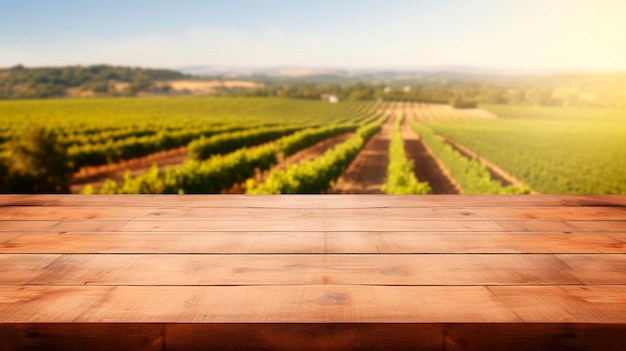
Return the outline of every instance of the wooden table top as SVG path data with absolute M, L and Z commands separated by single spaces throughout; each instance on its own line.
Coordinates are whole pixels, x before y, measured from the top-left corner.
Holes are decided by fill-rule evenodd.
M 515 339 L 525 340 L 538 350 L 551 341 L 551 350 L 578 345 L 605 350 L 623 346 L 626 339 L 626 195 L 575 196 L 529 195 L 434 195 L 404 196 L 372 195 L 294 195 L 272 196 L 221 195 L 0 195 L 0 333 L 8 350 L 29 345 L 40 349 L 54 345 L 85 345 L 86 339 L 76 335 L 121 336 L 127 349 L 191 349 L 199 345 L 227 348 L 297 348 L 352 349 L 394 345 L 398 348 L 438 350 L 494 348 L 494 340 L 510 340 L 509 349 L 518 349 Z

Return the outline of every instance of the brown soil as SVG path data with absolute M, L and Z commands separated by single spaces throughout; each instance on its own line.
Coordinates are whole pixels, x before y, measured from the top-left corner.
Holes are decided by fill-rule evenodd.
M 404 120 L 402 126 L 402 135 L 405 145 L 406 157 L 414 161 L 414 172 L 417 179 L 421 182 L 425 181 L 429 183 L 433 194 L 456 194 L 460 193 L 460 188 L 456 182 L 449 174 L 445 168 L 432 153 L 425 144 L 411 128 L 410 125 L 412 115 L 408 114 Z
M 77 192 L 89 183 L 97 189 L 102 186 L 106 179 L 113 179 L 119 183 L 123 181 L 125 172 L 130 169 L 132 175 L 135 176 L 147 172 L 155 162 L 160 169 L 170 166 L 177 166 L 182 164 L 188 157 L 187 147 L 180 147 L 180 148 L 158 152 L 147 156 L 124 161 L 118 163 L 105 165 L 94 167 L 84 167 L 74 174 L 71 189 Z
M 339 178 L 332 189 L 331 193 L 352 194 L 382 194 L 381 187 L 386 181 L 386 172 L 389 160 L 388 155 L 389 145 L 392 132 L 394 118 L 390 118 L 383 126 L 382 131 L 373 136 L 366 144 L 362 150 L 344 173 Z

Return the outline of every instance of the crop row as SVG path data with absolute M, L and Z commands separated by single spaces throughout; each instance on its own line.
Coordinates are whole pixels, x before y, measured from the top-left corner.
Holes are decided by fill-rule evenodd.
M 310 128 L 282 137 L 276 142 L 251 149 L 243 147 L 236 151 L 225 155 L 215 155 L 206 160 L 188 160 L 180 168 L 167 168 L 163 171 L 159 171 L 158 167 L 154 166 L 146 173 L 133 178 L 127 173 L 123 184 L 119 185 L 114 180 L 107 180 L 99 191 L 103 194 L 111 194 L 122 193 L 129 194 L 152 193 L 218 193 L 229 189 L 235 184 L 240 183 L 256 174 L 254 172 L 266 170 L 277 163 L 277 154 L 286 150 L 293 152 L 308 146 L 311 141 L 310 136 L 331 135 L 355 129 L 355 126 L 336 126 L 316 128 Z M 93 187 L 86 187 L 82 193 L 93 193 Z
M 243 148 L 227 155 L 216 155 L 205 161 L 188 160 L 179 168 L 167 168 L 161 173 L 156 165 L 152 167 L 150 171 L 134 178 L 127 173 L 123 184 L 119 187 L 114 180 L 107 180 L 100 190 L 100 194 L 143 194 L 150 193 L 154 194 L 167 193 L 218 193 L 229 188 L 236 183 L 242 182 L 255 174 L 256 170 L 266 170 L 276 163 L 277 145 L 273 143 L 250 150 Z M 82 193 L 92 193 L 93 188 L 87 187 Z
M 426 143 L 435 155 L 446 167 L 457 181 L 465 194 L 511 194 L 530 193 L 529 187 L 511 186 L 504 186 L 499 182 L 492 179 L 486 167 L 482 164 L 474 160 L 467 158 L 462 155 L 439 137 L 428 127 L 418 124 L 412 121 L 412 127 Z
M 394 124 L 389 150 L 389 162 L 387 172 L 387 183 L 383 185 L 381 190 L 388 194 L 426 194 L 431 192 L 431 188 L 427 182 L 419 182 L 415 175 L 413 161 L 407 159 L 400 127 L 402 122 L 403 118 L 397 118 Z
M 342 133 L 352 132 L 357 129 L 357 125 L 347 124 L 341 125 L 334 125 L 316 128 L 308 128 L 282 138 L 278 142 L 279 147 L 284 157 L 292 155 L 298 151 L 322 141 L 326 139 Z
M 185 97 L 176 99 L 162 98 L 126 99 L 79 99 L 0 101 L 0 149 L 4 147 L 2 143 L 20 135 L 29 125 L 39 125 L 55 131 L 64 146 L 102 143 L 120 140 L 130 137 L 139 137 L 188 129 L 203 129 L 210 126 L 219 127 L 229 127 L 257 125 L 276 125 L 309 123 L 320 125 L 340 122 L 345 119 L 356 120 L 371 111 L 373 103 L 351 103 L 331 104 L 319 101 L 257 98 L 244 98 Z
M 350 164 L 363 147 L 370 137 L 380 130 L 382 122 L 374 122 L 359 128 L 354 136 L 342 143 L 327 151 L 321 156 L 309 161 L 302 162 L 296 165 L 289 165 L 285 171 L 272 170 L 264 183 L 255 187 L 252 181 L 248 182 L 246 188 L 248 194 L 270 194 L 293 193 L 322 193 L 328 191 L 332 184 Z
M 552 194 L 626 194 L 626 158 L 623 153 L 626 148 L 626 123 L 609 119 L 583 120 L 577 116 L 571 120 L 537 119 L 497 119 L 460 123 L 436 124 L 431 126 L 436 132 L 457 141 L 490 161 L 496 164 L 541 193 Z
M 189 157 L 194 160 L 204 160 L 215 154 L 223 154 L 245 147 L 261 144 L 278 138 L 302 129 L 302 126 L 294 126 L 289 126 L 268 127 L 255 129 L 250 129 L 228 133 L 218 134 L 208 138 L 202 137 L 189 143 L 188 147 Z
M 144 156 L 153 153 L 186 145 L 195 139 L 201 136 L 209 136 L 218 133 L 230 132 L 239 128 L 228 127 L 224 128 L 219 128 L 209 127 L 205 129 L 191 129 L 179 130 L 168 132 L 160 132 L 155 135 L 148 135 L 140 137 L 132 137 L 114 141 L 110 139 L 107 143 L 75 145 L 68 148 L 68 154 L 74 168 L 77 170 L 85 166 L 96 166 Z

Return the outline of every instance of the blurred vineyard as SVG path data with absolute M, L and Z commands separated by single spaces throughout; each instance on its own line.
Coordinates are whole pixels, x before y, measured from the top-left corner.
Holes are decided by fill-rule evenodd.
M 257 194 L 342 192 L 334 188 L 335 183 L 355 163 L 362 165 L 361 171 L 384 170 L 384 180 L 370 179 L 379 193 L 410 194 L 440 192 L 431 179 L 420 179 L 421 167 L 439 168 L 437 177 L 446 177 L 456 193 L 626 193 L 626 117 L 624 111 L 604 109 L 491 105 L 468 109 L 456 109 L 447 105 L 409 102 L 349 102 L 331 103 L 323 101 L 269 98 L 196 97 L 162 98 L 0 101 L 0 189 L 5 192 L 41 192 L 70 191 L 88 193 L 243 193 Z M 155 156 L 169 152 L 184 153 L 180 160 L 165 166 Z M 373 147 L 386 155 L 374 162 L 366 157 Z M 152 167 L 133 167 L 133 161 L 155 159 Z M 419 159 L 411 149 L 417 145 L 428 151 Z M 95 181 L 91 186 L 77 180 L 86 174 Z M 45 148 L 36 143 L 35 138 L 48 140 Z M 417 139 L 406 144 L 407 133 Z

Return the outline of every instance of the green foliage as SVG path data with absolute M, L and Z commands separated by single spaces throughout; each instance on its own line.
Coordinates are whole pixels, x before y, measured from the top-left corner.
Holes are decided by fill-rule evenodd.
M 321 156 L 313 160 L 303 162 L 297 165 L 289 165 L 285 171 L 272 170 L 267 178 L 266 182 L 256 187 L 252 187 L 249 182 L 246 193 L 253 194 L 277 194 L 286 193 L 290 194 L 301 193 L 321 193 L 325 192 L 330 188 L 332 184 L 350 164 L 369 138 L 381 129 L 382 122 L 375 122 L 364 126 L 358 129 L 355 136 L 327 151 Z
M 334 104 L 318 101 L 289 100 L 276 98 L 241 98 L 184 97 L 180 98 L 102 99 L 25 100 L 17 101 L 0 101 L 0 155 L 5 161 L 0 163 L 1 191 L 17 191 L 13 182 L 7 182 L 11 157 L 7 156 L 8 141 L 19 137 L 30 123 L 44 124 L 57 135 L 57 144 L 67 149 L 68 157 L 75 170 L 85 166 L 95 166 L 143 156 L 156 152 L 183 146 L 202 136 L 208 139 L 219 134 L 229 136 L 212 139 L 224 142 L 228 138 L 228 144 L 222 144 L 217 152 L 226 153 L 246 145 L 259 144 L 259 131 L 272 130 L 273 135 L 265 134 L 263 142 L 275 139 L 298 130 L 321 126 L 353 125 L 376 118 L 370 110 L 375 106 L 371 103 L 351 103 L 345 102 Z M 118 186 L 109 182 L 105 188 L 113 192 L 117 191 Z M 299 143 L 301 148 L 307 143 L 293 139 L 292 143 Z M 256 135 L 257 139 L 250 137 Z
M 219 193 L 228 189 L 254 175 L 257 170 L 267 170 L 277 162 L 276 155 L 278 151 L 277 145 L 273 143 L 250 150 L 243 148 L 227 155 L 216 155 L 205 161 L 188 160 L 180 168 L 167 168 L 160 172 L 156 164 L 146 173 L 133 178 L 128 172 L 125 176 L 124 182 L 120 187 L 113 180 L 108 180 L 100 190 L 100 194 L 150 194 L 173 193 Z
M 401 132 L 401 128 L 402 118 L 398 118 L 394 123 L 393 132 L 390 144 L 389 153 L 389 163 L 387 171 L 387 183 L 383 185 L 381 190 L 388 194 L 427 194 L 432 190 L 427 182 L 419 182 L 415 175 L 413 161 L 407 159 Z
M 496 164 L 541 193 L 558 194 L 626 194 L 626 158 L 623 153 L 626 148 L 626 113 L 617 110 L 515 106 L 487 106 L 490 110 L 506 118 L 479 120 L 430 125 L 436 132 L 453 139 Z
M 425 126 L 412 122 L 412 127 L 428 145 L 436 156 L 446 167 L 457 181 L 465 194 L 515 194 L 530 193 L 530 189 L 526 187 L 512 186 L 508 186 L 504 187 L 500 182 L 492 179 L 486 167 L 480 163 L 474 160 L 465 157 L 455 150 L 448 144 L 436 135 L 432 130 Z
M 475 108 L 477 107 L 477 103 L 473 101 L 469 101 L 465 99 L 460 95 L 456 95 L 451 99 L 449 103 L 452 107 L 461 109 L 466 108 Z
M 101 94 L 111 93 L 109 82 L 114 81 L 131 83 L 128 93 L 134 94 L 139 91 L 147 91 L 156 89 L 154 82 L 158 80 L 187 78 L 187 76 L 179 72 L 162 69 L 148 69 L 124 67 L 117 67 L 106 65 L 27 68 L 20 65 L 10 69 L 0 70 L 0 75 L 4 76 L 0 81 L 0 99 L 44 98 L 64 96 L 67 88 L 79 88 L 83 90 L 88 90 Z
M 7 146 L 7 156 L 0 167 L 0 177 L 2 177 L 2 191 L 6 192 L 29 193 L 46 193 L 69 192 L 69 186 L 72 175 L 72 171 L 66 151 L 58 142 L 56 134 L 52 131 L 41 127 L 31 126 L 23 131 L 18 137 L 10 141 Z
M 303 127 L 285 126 L 278 127 L 269 127 L 250 130 L 239 131 L 215 135 L 209 138 L 202 137 L 191 142 L 188 146 L 189 157 L 194 160 L 203 160 L 215 154 L 222 154 L 244 147 L 256 145 L 273 140 L 301 129 Z
M 69 147 L 69 155 L 76 169 L 86 166 L 96 166 L 144 156 L 160 151 L 183 146 L 195 139 L 195 138 L 208 136 L 223 132 L 230 132 L 240 128 L 234 127 L 208 127 L 200 129 L 191 129 L 167 131 L 160 132 L 155 135 L 136 136 L 131 134 L 140 135 L 148 131 L 129 133 L 129 137 L 116 140 L 113 136 L 105 142 L 94 144 L 83 141 L 79 144 Z M 98 135 L 92 139 L 101 139 L 103 135 Z
M 0 101 L 0 144 L 18 135 L 28 123 L 44 124 L 56 132 L 62 145 L 66 146 L 75 167 L 95 166 L 141 156 L 156 152 L 186 145 L 193 140 L 203 136 L 208 138 L 217 134 L 273 126 L 300 125 L 304 127 L 313 125 L 332 124 L 342 121 L 362 120 L 372 115 L 366 111 L 371 105 L 345 103 L 330 104 L 319 101 L 310 101 L 275 99 L 194 97 L 174 98 L 50 100 L 42 101 Z
M 278 140 L 278 144 L 283 156 L 287 157 L 298 151 L 322 141 L 328 138 L 344 133 L 351 132 L 357 129 L 357 126 L 353 125 L 333 125 L 329 126 L 314 128 L 308 128 L 284 137 Z

